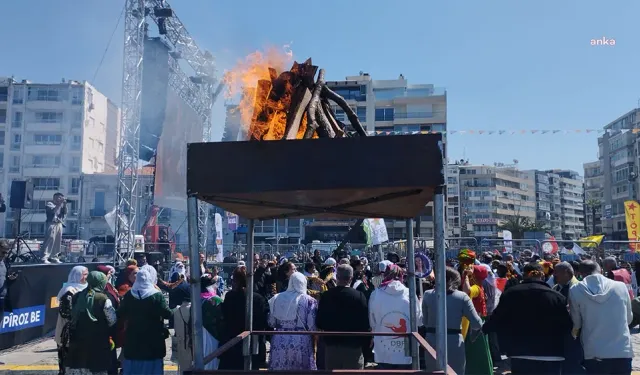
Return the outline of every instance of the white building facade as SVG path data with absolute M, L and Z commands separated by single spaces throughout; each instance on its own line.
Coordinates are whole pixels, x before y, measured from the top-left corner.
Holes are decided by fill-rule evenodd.
M 343 81 L 327 81 L 326 85 L 345 98 L 347 102 L 357 115 L 360 121 L 367 131 L 382 135 L 388 132 L 413 132 L 426 131 L 445 132 L 447 127 L 447 97 L 445 89 L 436 87 L 431 84 L 410 84 L 401 73 L 397 79 L 385 80 L 374 80 L 368 73 L 360 72 L 359 76 L 349 76 Z M 430 202 L 421 216 L 419 232 L 420 237 L 433 237 L 433 206 Z M 406 239 L 406 225 L 404 221 L 386 220 L 389 236 L 398 239 Z M 334 111 L 336 118 L 344 123 L 349 125 L 349 121 L 342 109 L 334 105 Z M 443 138 L 445 145 L 445 161 L 446 159 L 446 136 L 443 132 Z M 371 158 L 378 157 L 371 154 Z
M 497 237 L 500 231 L 499 226 L 511 218 L 518 217 L 526 218 L 535 223 L 536 217 L 536 202 L 535 189 L 527 172 L 520 171 L 514 166 L 482 166 L 465 165 L 460 167 L 459 177 L 462 217 L 462 228 L 468 229 L 466 234 L 477 237 Z
M 78 219 L 81 194 L 81 175 L 106 172 L 115 172 L 119 140 L 120 110 L 113 102 L 87 82 L 65 81 L 55 84 L 41 84 L 28 81 L 16 81 L 10 78 L 0 78 L 0 165 L 1 169 L 0 190 L 8 200 L 12 180 L 29 180 L 35 184 L 32 209 L 22 210 L 21 231 L 29 231 L 31 236 L 37 238 L 45 235 L 45 205 L 55 192 L 60 192 L 67 196 L 69 210 L 64 237 L 76 238 L 79 227 Z M 8 209 L 1 235 L 11 236 L 15 228 L 16 211 Z

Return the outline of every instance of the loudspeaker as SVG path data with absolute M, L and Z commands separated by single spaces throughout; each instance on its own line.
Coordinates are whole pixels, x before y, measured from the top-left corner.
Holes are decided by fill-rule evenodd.
M 12 181 L 10 193 L 10 207 L 18 209 L 28 209 L 32 207 L 32 203 L 34 187 L 32 181 Z

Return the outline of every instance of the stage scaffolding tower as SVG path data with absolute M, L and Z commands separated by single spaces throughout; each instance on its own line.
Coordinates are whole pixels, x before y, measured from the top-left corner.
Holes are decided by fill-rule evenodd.
M 216 71 L 213 56 L 199 48 L 166 0 L 126 0 L 125 10 L 122 100 L 117 202 L 116 211 L 117 221 L 115 237 L 116 263 L 121 263 L 134 255 L 134 238 L 137 227 L 137 212 L 140 193 L 138 183 L 138 164 L 139 160 L 141 105 L 144 43 L 148 35 L 149 19 L 157 25 L 160 36 L 172 49 L 169 55 L 169 85 L 201 118 L 203 125 L 203 141 L 210 142 L 212 107 L 217 97 L 222 92 L 223 84 L 216 79 Z M 206 203 L 199 203 L 198 208 L 199 247 L 205 250 L 207 243 L 207 227 L 208 209 Z M 193 75 L 187 75 L 181 68 L 180 60 L 185 61 L 194 71 Z

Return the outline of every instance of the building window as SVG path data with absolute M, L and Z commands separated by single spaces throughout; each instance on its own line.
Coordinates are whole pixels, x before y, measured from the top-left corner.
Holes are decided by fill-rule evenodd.
M 35 134 L 34 137 L 34 143 L 37 145 L 58 145 L 62 144 L 62 135 L 58 134 Z
M 71 178 L 71 185 L 70 194 L 79 194 L 80 188 L 80 178 L 76 177 L 72 177 L 74 178 Z
M 405 88 L 390 88 L 386 89 L 374 89 L 374 95 L 376 100 L 392 100 L 392 99 L 405 96 Z
M 358 117 L 361 122 L 366 122 L 366 107 L 357 107 L 356 112 L 356 113 Z
M 81 161 L 80 157 L 73 157 L 71 158 L 71 162 L 70 171 L 73 172 L 79 172 L 81 167 Z
M 71 99 L 72 105 L 81 105 L 83 102 L 84 91 L 84 87 L 72 87 L 71 90 Z
M 361 87 L 342 88 L 338 88 L 334 89 L 335 92 L 343 97 L 344 99 L 349 100 L 362 101 L 366 101 L 366 86 L 359 86 Z M 364 87 L 364 90 L 361 88 Z
M 47 155 L 34 155 L 32 161 L 33 166 L 36 167 L 59 167 L 61 163 L 61 157 L 59 156 Z
M 4 152 L 0 152 L 0 168 L 4 168 Z
M 63 90 L 59 88 L 45 87 L 37 88 L 39 87 L 28 87 L 28 101 L 49 101 L 56 102 L 62 100 L 61 90 Z
M 19 155 L 13 155 L 11 158 L 11 162 L 9 170 L 10 173 L 19 173 L 20 171 L 21 160 Z
M 6 102 L 8 99 L 8 87 L 0 87 L 0 102 Z
M 394 108 L 376 108 L 375 111 L 375 121 L 393 121 L 394 119 Z
M 60 189 L 60 178 L 54 178 L 48 177 L 46 178 L 33 178 L 34 189 L 37 190 L 46 190 L 51 191 Z
M 35 116 L 36 122 L 45 123 L 58 123 L 62 122 L 63 117 L 63 113 L 61 112 L 45 112 L 37 111 L 39 112 L 35 112 Z
M 13 113 L 12 124 L 12 128 L 21 128 L 22 126 L 23 116 L 23 112 L 17 111 Z
M 0 131 L 0 146 L 4 146 L 5 140 L 5 131 Z
M 6 118 L 7 110 L 5 109 L 0 109 L 0 123 L 6 123 Z
M 29 226 L 29 231 L 30 235 L 35 236 L 41 236 L 45 234 L 45 223 L 30 223 Z
M 22 104 L 24 101 L 24 97 L 23 99 L 24 93 L 23 95 L 24 91 L 22 87 L 14 87 L 13 94 L 13 98 L 12 102 L 15 104 Z
M 344 110 L 340 109 L 342 108 L 334 108 L 334 112 L 335 116 L 338 121 L 345 122 L 345 118 L 346 118 Z
M 74 128 L 80 128 L 82 127 L 83 113 L 80 111 L 75 111 L 73 114 L 73 118 L 71 122 L 71 127 Z
M 20 150 L 21 146 L 21 142 L 22 138 L 21 134 L 13 134 L 12 138 L 11 149 L 15 151 Z
M 73 135 L 72 138 L 71 146 L 71 150 L 76 150 L 76 151 L 81 149 L 82 137 L 79 135 Z

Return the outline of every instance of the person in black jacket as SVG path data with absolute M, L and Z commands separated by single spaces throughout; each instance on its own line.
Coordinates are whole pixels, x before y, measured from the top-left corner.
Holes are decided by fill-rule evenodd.
M 349 287 L 354 274 L 352 266 L 347 265 L 339 265 L 336 274 L 337 286 L 328 290 L 321 295 L 316 320 L 316 325 L 320 330 L 334 332 L 366 332 L 370 331 L 367 300 L 363 293 Z M 328 336 L 323 338 L 325 343 L 324 370 L 345 369 L 364 369 L 363 348 L 370 345 L 372 337 L 362 336 L 351 336 L 347 337 L 333 336 Z
M 564 338 L 572 330 L 572 322 L 568 312 L 566 298 L 558 292 L 551 289 L 544 281 L 545 276 L 542 266 L 537 263 L 529 263 L 524 267 L 523 272 L 524 279 L 521 283 L 510 288 L 501 295 L 499 304 L 484 325 L 483 330 L 485 334 L 496 332 L 500 340 L 500 347 L 506 350 L 507 355 L 511 358 L 511 370 L 513 375 L 524 374 L 561 374 L 564 357 Z M 526 322 L 525 333 L 522 332 L 523 322 Z

